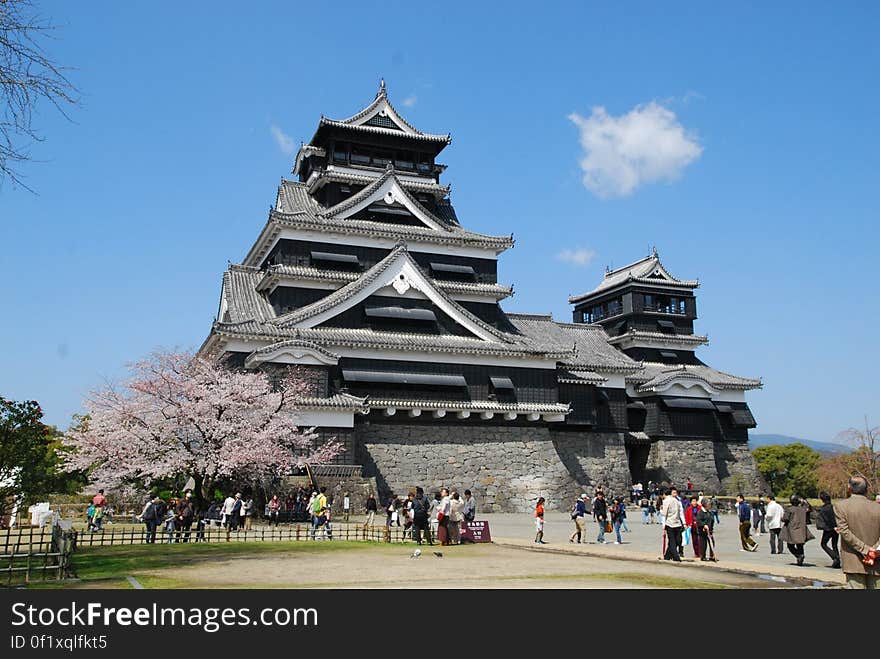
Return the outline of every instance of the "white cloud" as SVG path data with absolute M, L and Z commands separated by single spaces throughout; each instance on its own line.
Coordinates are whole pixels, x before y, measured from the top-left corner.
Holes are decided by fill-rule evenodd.
M 402 106 L 409 108 L 413 107 L 417 101 L 417 95 L 410 95 L 402 101 Z
M 628 113 L 619 117 L 610 116 L 602 106 L 594 107 L 590 116 L 586 118 L 574 112 L 567 117 L 579 128 L 581 145 L 585 151 L 580 163 L 584 172 L 583 183 L 588 189 L 601 198 L 630 196 L 641 184 L 662 180 L 673 180 L 679 177 L 683 169 L 701 155 L 703 150 L 695 136 L 687 134 L 672 111 L 653 101 L 645 105 L 638 105 Z
M 270 127 L 270 131 L 278 146 L 285 155 L 290 155 L 294 153 L 296 147 L 293 139 L 285 133 L 276 125 L 272 124 Z
M 578 247 L 574 249 L 565 248 L 555 256 L 558 260 L 576 265 L 581 267 L 585 267 L 591 263 L 596 255 L 594 251 L 583 247 Z

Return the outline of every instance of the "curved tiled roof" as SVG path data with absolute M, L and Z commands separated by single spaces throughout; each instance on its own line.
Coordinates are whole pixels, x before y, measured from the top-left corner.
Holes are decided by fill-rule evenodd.
M 580 384 L 585 385 L 589 384 L 598 385 L 607 381 L 608 379 L 592 371 L 574 370 L 560 368 L 557 373 L 558 375 L 558 382 L 569 384 Z
M 648 340 L 672 344 L 703 345 L 708 343 L 708 337 L 701 335 L 670 334 L 666 333 L 631 329 L 629 331 L 609 338 L 609 343 L 614 344 L 619 343 L 627 339 L 638 340 Z
M 313 341 L 325 346 L 364 348 L 378 350 L 478 355 L 498 357 L 535 357 L 553 359 L 564 357 L 571 352 L 559 351 L 554 347 L 532 341 L 515 343 L 492 342 L 453 335 L 436 335 L 421 333 L 389 332 L 362 328 L 342 328 L 328 327 L 306 328 L 283 328 L 270 323 L 261 323 L 256 320 L 238 323 L 214 323 L 213 330 L 216 334 L 230 338 L 258 341 L 265 341 L 285 337 Z M 508 335 L 511 340 L 519 339 L 516 335 Z
M 607 372 L 630 373 L 639 370 L 639 364 L 611 346 L 603 329 L 597 325 L 562 323 L 554 321 L 550 315 L 507 314 L 508 319 L 523 334 L 537 340 L 557 346 L 561 350 L 568 350 L 571 355 L 563 360 L 564 365 L 575 370 L 595 371 L 600 373 Z
M 294 407 L 298 409 L 323 409 L 350 410 L 364 413 L 369 411 L 366 397 L 362 398 L 342 393 L 338 393 L 329 397 L 296 397 L 294 400 Z
M 277 342 L 257 349 L 249 356 L 263 355 L 268 354 L 276 350 L 289 347 L 293 348 L 298 347 L 312 350 L 318 352 L 332 360 L 338 360 L 339 356 L 327 350 L 316 343 L 297 339 L 291 339 Z
M 419 132 L 415 133 L 411 133 L 377 126 L 350 124 L 343 121 L 332 120 L 325 117 L 321 117 L 319 126 L 325 125 L 344 128 L 364 132 L 379 134 L 399 136 L 427 141 L 442 142 L 447 144 L 451 144 L 451 135 L 429 134 Z
M 436 216 L 421 205 L 411 194 L 397 176 L 393 167 L 389 165 L 383 175 L 373 181 L 359 192 L 331 207 L 326 209 L 318 214 L 324 217 L 332 218 L 352 208 L 362 202 L 374 193 L 390 180 L 394 181 L 398 186 L 408 202 L 413 205 L 430 220 L 446 230 L 452 230 L 453 227 L 449 226 L 442 218 Z
M 690 379 L 702 381 L 717 389 L 745 390 L 761 388 L 763 383 L 758 379 L 744 378 L 723 372 L 704 365 L 673 365 L 650 362 L 644 362 L 642 370 L 626 378 L 626 382 L 638 385 L 638 390 L 643 392 L 652 391 L 657 387 L 661 387 L 677 379 Z
M 691 289 L 699 287 L 699 280 L 680 280 L 671 275 L 661 262 L 655 249 L 652 254 L 631 264 L 615 270 L 610 270 L 605 273 L 603 281 L 594 289 L 590 292 L 569 297 L 569 303 L 576 303 L 602 292 L 609 290 L 628 282 L 633 282 Z
M 314 179 L 310 176 L 308 181 L 302 185 L 307 186 L 310 193 L 314 193 L 315 189 L 320 181 L 342 182 L 363 185 L 371 185 L 378 177 L 367 174 L 358 174 L 329 168 L 325 170 L 314 174 Z M 432 179 L 423 181 L 397 177 L 400 184 L 404 189 L 428 192 L 437 197 L 444 197 L 450 193 L 451 187 L 439 184 Z M 283 183 L 295 183 L 288 181 L 283 181 Z
M 322 116 L 319 125 L 330 125 L 369 132 L 394 135 L 432 141 L 441 141 L 447 143 L 451 141 L 450 135 L 441 135 L 427 134 L 418 130 L 405 120 L 388 99 L 386 89 L 383 81 L 375 98 L 371 103 L 356 114 L 346 119 L 334 120 Z M 396 124 L 400 130 L 378 126 L 363 125 L 363 123 L 383 110 L 390 111 L 392 123 Z
M 479 411 L 530 413 L 555 414 L 568 414 L 571 410 L 569 404 L 559 403 L 503 403 L 495 401 L 447 401 L 412 399 L 378 399 L 371 396 L 367 398 L 367 405 L 371 408 L 393 408 L 408 409 L 412 408 L 425 410 L 444 409 Z
M 349 283 L 357 280 L 361 275 L 360 273 L 334 270 L 326 270 L 308 266 L 274 265 L 263 271 L 263 276 L 258 285 L 259 290 L 266 288 L 270 281 L 287 278 L 338 283 Z M 433 279 L 433 283 L 439 288 L 451 294 L 465 294 L 482 295 L 499 299 L 503 299 L 513 294 L 512 287 L 496 284 L 469 282 L 461 282 L 437 279 Z
M 262 295 L 256 291 L 256 287 L 261 278 L 259 269 L 236 265 L 231 265 L 223 277 L 222 297 L 226 304 L 226 312 L 225 317 L 219 320 L 231 323 L 238 323 L 252 320 L 267 321 L 275 317 L 274 309 Z

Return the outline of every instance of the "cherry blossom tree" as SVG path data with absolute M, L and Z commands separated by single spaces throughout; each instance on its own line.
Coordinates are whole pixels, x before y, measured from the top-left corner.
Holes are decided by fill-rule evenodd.
M 314 429 L 300 429 L 296 424 L 296 399 L 306 393 L 305 385 L 295 369 L 289 369 L 283 379 L 273 385 L 264 373 L 229 370 L 213 360 L 184 353 L 157 353 L 131 367 L 131 377 L 121 388 L 111 385 L 92 393 L 85 402 L 88 420 L 66 433 L 65 442 L 72 450 L 65 465 L 69 469 L 88 469 L 92 481 L 107 485 L 144 482 L 181 475 L 192 476 L 196 484 L 195 496 L 203 500 L 212 495 L 215 482 L 227 478 L 251 482 L 288 474 L 297 465 L 328 462 L 343 449 L 340 443 L 331 440 L 316 448 Z

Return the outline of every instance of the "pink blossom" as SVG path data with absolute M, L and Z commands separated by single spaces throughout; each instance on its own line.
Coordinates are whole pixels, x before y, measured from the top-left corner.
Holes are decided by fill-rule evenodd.
M 206 482 L 227 477 L 250 481 L 266 479 L 287 474 L 298 464 L 327 462 L 342 451 L 342 445 L 334 440 L 318 446 L 314 429 L 301 429 L 297 426 L 296 399 L 306 393 L 306 385 L 292 368 L 275 392 L 264 373 L 232 371 L 213 361 L 183 353 L 157 353 L 131 367 L 132 377 L 119 389 L 112 385 L 92 393 L 84 403 L 90 416 L 89 422 L 67 432 L 63 443 L 73 448 L 65 466 L 69 469 L 88 469 L 92 480 L 110 484 L 180 475 L 200 477 Z

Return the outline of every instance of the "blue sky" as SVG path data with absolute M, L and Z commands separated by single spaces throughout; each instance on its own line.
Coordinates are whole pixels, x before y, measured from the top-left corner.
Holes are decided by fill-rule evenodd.
M 867 416 L 878 424 L 878 214 L 880 182 L 877 71 L 880 4 L 742 3 L 721 9 L 672 9 L 661 3 L 505 3 L 503 8 L 472 3 L 426 4 L 328 3 L 260 2 L 246 8 L 241 4 L 40 3 L 61 28 L 50 50 L 84 94 L 71 124 L 46 107 L 36 119 L 47 140 L 32 149 L 37 161 L 22 171 L 36 195 L 7 184 L 0 190 L 0 273 L 5 289 L 0 324 L 0 394 L 41 401 L 48 421 L 65 428 L 89 389 L 124 375 L 124 365 L 160 347 L 197 348 L 210 330 L 227 261 L 240 262 L 265 222 L 281 176 L 290 176 L 293 158 L 282 139 L 309 140 L 320 116 L 349 117 L 373 99 L 380 76 L 386 79 L 391 100 L 411 123 L 425 132 L 451 132 L 454 140 L 441 157 L 458 215 L 466 227 L 486 233 L 514 233 L 518 243 L 500 261 L 500 279 L 516 288 L 505 309 L 571 318 L 566 296 L 594 288 L 606 265 L 621 266 L 657 249 L 667 267 L 680 278 L 699 278 L 697 330 L 711 339 L 697 354 L 716 368 L 764 380 L 764 389 L 748 395 L 761 431 L 827 440 Z M 582 126 L 598 144 L 585 172 Z M 622 158 L 634 168 L 626 185 L 616 178 Z M 603 184 L 584 185 L 587 173 Z

